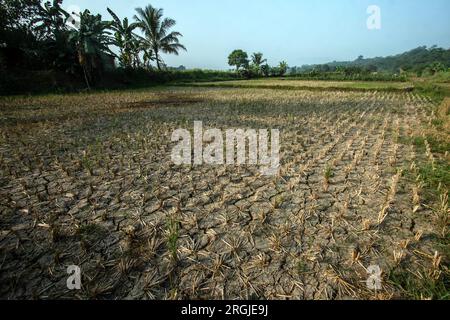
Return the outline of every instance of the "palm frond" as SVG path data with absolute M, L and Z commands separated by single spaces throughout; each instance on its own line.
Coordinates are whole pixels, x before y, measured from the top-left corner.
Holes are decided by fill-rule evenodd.
M 121 26 L 122 24 L 122 23 L 118 16 L 108 7 L 107 10 L 110 15 L 111 15 L 114 20 L 114 22 L 117 24 L 115 25 Z
M 176 25 L 176 20 L 169 18 L 163 18 L 164 9 L 159 9 L 149 5 L 144 8 L 136 8 L 136 13 L 134 17 L 136 25 L 142 32 L 145 35 L 136 37 L 141 42 L 139 46 L 150 53 L 145 53 L 147 60 L 154 59 L 157 63 L 159 69 L 164 63 L 159 54 L 160 52 L 178 55 L 179 50 L 187 50 L 179 41 L 179 37 L 182 37 L 182 34 L 176 31 L 170 32 L 171 28 Z

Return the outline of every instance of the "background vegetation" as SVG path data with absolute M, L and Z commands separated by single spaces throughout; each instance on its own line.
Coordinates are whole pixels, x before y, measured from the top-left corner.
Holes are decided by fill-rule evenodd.
M 175 20 L 164 16 L 163 10 L 148 5 L 144 8 L 137 8 L 135 16 L 130 19 L 120 17 L 108 8 L 109 16 L 105 18 L 86 10 L 80 13 L 67 12 L 62 9 L 63 0 L 54 0 L 43 3 L 39 0 L 4 0 L 0 8 L 0 94 L 8 94 L 77 91 L 94 88 L 107 89 L 153 86 L 170 82 L 183 83 L 284 77 L 294 80 L 412 82 L 419 91 L 442 97 L 448 92 L 450 57 L 450 49 L 423 46 L 396 56 L 367 59 L 362 56 L 353 61 L 333 62 L 327 64 L 296 67 L 289 67 L 287 62 L 283 61 L 271 66 L 261 52 L 248 53 L 240 49 L 233 50 L 228 57 L 229 71 L 203 70 L 199 69 L 189 70 L 182 66 L 175 68 L 167 66 L 162 58 L 162 54 L 178 54 L 186 49 L 180 41 L 182 33 L 172 30 L 176 24 Z

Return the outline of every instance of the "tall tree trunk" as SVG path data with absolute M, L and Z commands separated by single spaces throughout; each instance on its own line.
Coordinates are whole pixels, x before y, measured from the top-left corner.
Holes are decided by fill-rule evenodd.
M 89 82 L 87 73 L 86 68 L 86 66 L 84 65 L 82 66 L 85 80 L 88 90 L 90 91 L 91 89 Z
M 89 81 L 89 77 L 88 72 L 86 69 L 87 63 L 87 59 L 81 50 L 78 51 L 78 56 L 79 62 L 83 70 L 83 72 L 86 84 L 89 91 L 91 90 Z
M 161 71 L 160 61 L 159 59 L 159 55 L 157 50 L 155 50 L 155 54 L 157 66 L 158 70 Z

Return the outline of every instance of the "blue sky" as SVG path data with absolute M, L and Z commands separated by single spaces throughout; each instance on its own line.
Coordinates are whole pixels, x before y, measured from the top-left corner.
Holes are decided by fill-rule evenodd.
M 234 49 L 241 48 L 249 53 L 261 51 L 272 65 L 284 59 L 291 66 L 327 62 L 335 60 L 354 60 L 359 54 L 368 57 L 392 55 L 423 45 L 438 45 L 446 48 L 450 48 L 450 0 L 444 0 L 204 0 L 64 0 L 63 8 L 74 4 L 82 9 L 88 8 L 94 13 L 101 13 L 105 19 L 110 19 L 106 9 L 107 5 L 120 16 L 132 18 L 136 7 L 143 7 L 148 4 L 163 8 L 165 15 L 175 19 L 177 24 L 174 30 L 179 31 L 184 35 L 182 42 L 187 48 L 189 52 L 182 52 L 180 56 L 164 56 L 166 63 L 172 66 L 184 65 L 189 68 L 228 69 L 227 56 Z M 367 9 L 369 5 L 377 5 L 381 10 L 381 30 L 368 30 L 366 23 L 368 18 Z

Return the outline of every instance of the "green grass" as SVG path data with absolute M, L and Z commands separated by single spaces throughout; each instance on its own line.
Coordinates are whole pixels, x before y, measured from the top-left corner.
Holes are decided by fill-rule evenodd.
M 427 77 L 417 78 L 413 78 L 412 81 L 415 87 L 415 90 L 420 93 L 426 95 L 432 99 L 437 103 L 439 103 L 446 97 L 450 97 L 450 72 L 442 72 L 433 76 Z
M 449 190 L 450 186 L 450 165 L 448 164 L 437 163 L 434 168 L 429 164 L 419 164 L 417 167 L 417 172 L 420 176 L 420 180 L 424 183 L 423 190 L 421 198 L 424 203 L 431 207 L 436 207 L 440 200 L 441 195 L 443 190 Z M 416 180 L 416 176 L 407 168 L 403 171 L 404 176 L 412 182 Z
M 178 258 L 177 257 L 177 253 L 179 233 L 179 221 L 178 221 L 173 217 L 169 217 L 167 221 L 167 226 L 166 224 L 167 232 L 167 243 L 168 249 L 172 256 L 173 262 L 177 262 Z
M 332 176 L 333 176 L 333 172 L 331 166 L 327 165 L 324 171 L 324 178 L 326 179 L 327 183 Z
M 450 187 L 450 164 L 441 162 L 436 164 L 434 169 L 431 164 L 427 164 L 419 166 L 419 173 L 424 181 L 428 186 L 437 189 L 440 183 L 443 187 L 447 189 Z
M 433 136 L 429 135 L 427 136 L 426 137 L 426 141 L 427 140 L 433 153 L 438 153 L 443 154 L 447 151 L 450 151 L 450 141 L 446 141 L 438 139 Z M 425 151 L 425 138 L 421 136 L 416 136 L 412 137 L 400 137 L 398 141 L 404 144 L 412 144 L 420 151 Z M 441 120 L 437 120 L 435 121 L 439 121 Z
M 450 280 L 448 276 L 443 273 L 440 279 L 436 280 L 425 275 L 426 271 L 424 273 L 423 278 L 419 278 L 407 271 L 399 269 L 393 269 L 388 276 L 388 282 L 400 289 L 408 298 L 416 300 L 424 299 L 443 300 L 450 300 Z
M 450 234 L 448 233 L 445 238 L 439 235 L 430 235 L 430 240 L 436 243 L 436 248 L 446 259 L 450 259 Z
M 428 78 L 425 78 L 429 81 L 431 81 L 437 83 L 450 83 L 450 71 L 445 71 L 447 72 L 440 72 Z
M 180 222 L 172 215 L 170 215 L 167 220 L 166 224 L 167 236 L 167 247 L 171 256 L 172 269 L 169 273 L 170 295 L 171 299 L 175 299 L 178 293 L 178 278 L 177 274 L 178 264 L 178 257 L 177 250 L 178 252 L 179 226 Z
M 299 275 L 309 272 L 309 269 L 306 263 L 307 262 L 302 261 L 298 261 L 297 266 L 297 270 Z
M 425 270 L 424 266 L 420 273 L 420 277 L 417 276 L 418 273 L 413 274 L 410 272 L 400 268 L 392 269 L 388 274 L 387 281 L 402 291 L 406 298 L 418 300 L 421 299 L 446 300 L 450 300 L 450 275 L 448 270 L 443 270 L 439 278 L 435 279 L 430 276 L 431 269 Z M 447 237 L 443 238 L 436 235 L 430 235 L 430 240 L 436 244 L 436 248 L 443 256 L 446 260 L 450 255 L 450 238 L 447 234 Z
M 450 190 L 450 164 L 447 160 L 436 159 L 434 165 L 426 161 L 420 161 L 417 165 L 417 173 L 421 176 L 421 181 L 425 184 L 424 187 L 425 191 L 424 196 L 426 201 L 432 203 L 439 200 L 440 192 L 439 190 Z M 411 138 L 401 137 L 398 142 L 405 144 L 414 144 L 419 151 L 425 152 L 424 137 L 415 137 Z M 433 153 L 442 153 L 445 151 L 445 147 L 441 145 L 438 141 L 426 139 L 428 140 Z M 405 168 L 404 173 L 406 175 L 412 180 L 416 178 L 410 172 L 409 168 Z

